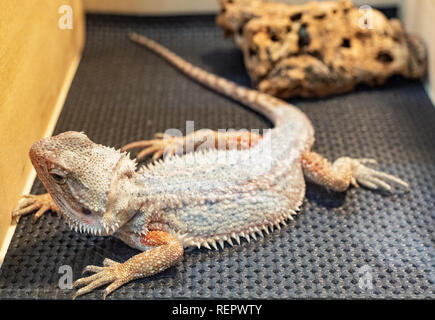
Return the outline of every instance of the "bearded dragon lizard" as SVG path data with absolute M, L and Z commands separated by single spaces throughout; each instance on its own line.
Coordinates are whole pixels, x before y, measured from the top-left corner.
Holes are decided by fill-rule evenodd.
M 208 130 L 193 133 L 185 137 L 134 142 L 119 150 L 94 143 L 83 133 L 67 132 L 35 142 L 29 153 L 33 166 L 49 194 L 25 196 L 12 215 L 19 216 L 37 210 L 36 218 L 49 210 L 60 213 L 74 230 L 101 236 L 116 236 L 128 245 L 142 252 L 122 263 L 105 259 L 102 266 L 88 266 L 83 270 L 94 274 L 77 280 L 72 285 L 81 288 L 72 296 L 75 298 L 108 283 L 103 298 L 126 282 L 158 273 L 178 263 L 183 258 L 183 248 L 192 246 L 218 249 L 226 242 L 232 245 L 244 238 L 249 241 L 277 229 L 299 211 L 305 194 L 305 177 L 331 190 L 342 192 L 353 186 L 362 185 L 371 189 L 392 190 L 388 182 L 408 187 L 404 181 L 366 166 L 376 161 L 368 159 L 339 158 L 332 164 L 322 156 L 310 150 L 314 142 L 314 129 L 306 115 L 294 106 L 264 93 L 244 88 L 192 65 L 152 40 L 137 34 L 132 34 L 130 39 L 153 50 L 195 80 L 267 116 L 275 127 L 262 136 L 245 132 L 220 133 Z M 136 163 L 124 150 L 136 147 L 146 147 L 137 158 L 152 154 L 155 160 L 166 153 L 168 157 L 136 170 Z M 189 152 L 187 145 L 191 144 L 198 150 L 205 137 L 213 143 L 201 151 Z

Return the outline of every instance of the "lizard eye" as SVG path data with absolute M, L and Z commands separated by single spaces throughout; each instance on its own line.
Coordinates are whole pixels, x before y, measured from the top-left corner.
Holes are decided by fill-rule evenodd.
M 54 181 L 58 184 L 63 184 L 65 183 L 67 178 L 67 174 L 64 172 L 58 169 L 54 169 L 49 172 Z

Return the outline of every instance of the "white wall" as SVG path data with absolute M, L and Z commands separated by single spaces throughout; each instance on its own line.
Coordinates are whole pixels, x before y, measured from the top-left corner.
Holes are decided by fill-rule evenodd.
M 404 13 L 403 20 L 408 31 L 417 34 L 425 40 L 429 55 L 429 72 L 426 81 L 426 90 L 431 97 L 435 106 L 435 0 L 405 0 L 404 7 Z
M 130 13 L 143 14 L 178 14 L 201 13 L 215 13 L 218 9 L 218 0 L 83 0 L 85 9 L 89 12 L 98 12 L 119 13 L 132 14 Z M 354 0 L 354 5 L 361 5 L 366 4 L 374 6 L 382 6 L 401 5 L 404 0 Z M 269 0 L 272 1 L 279 1 L 294 4 L 302 4 L 311 1 L 305 0 Z M 329 1 L 327 0 L 319 0 L 322 1 Z

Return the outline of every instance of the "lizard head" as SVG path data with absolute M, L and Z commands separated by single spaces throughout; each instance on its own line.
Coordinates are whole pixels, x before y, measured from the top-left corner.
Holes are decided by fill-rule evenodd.
M 133 216 L 135 212 L 128 203 L 130 196 L 122 197 L 122 193 L 127 191 L 131 180 L 135 175 L 135 162 L 126 154 L 105 146 L 93 143 L 85 134 L 71 131 L 63 133 L 53 137 L 45 138 L 33 144 L 29 153 L 33 165 L 40 179 L 58 206 L 61 213 L 73 229 L 100 235 L 109 235 L 115 232 Z

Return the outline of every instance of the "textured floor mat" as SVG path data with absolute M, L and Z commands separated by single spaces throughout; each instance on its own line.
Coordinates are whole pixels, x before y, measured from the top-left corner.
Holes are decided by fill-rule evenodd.
M 110 295 L 110 299 L 175 298 L 339 298 L 435 298 L 434 289 L 435 271 L 434 260 L 435 110 L 419 82 L 392 79 L 382 88 L 359 87 L 355 92 L 323 99 L 292 99 L 311 119 L 316 129 L 315 150 L 332 160 L 342 155 L 378 158 L 380 169 L 406 180 L 412 190 L 392 195 L 352 188 L 345 194 L 330 193 L 310 183 L 301 213 L 292 224 L 262 239 L 217 251 L 189 250 L 180 264 L 158 275 L 129 283 Z M 208 90 L 187 78 L 151 52 L 126 40 L 128 31 L 135 31 L 145 34 L 166 46 L 196 65 L 243 85 L 249 86 L 249 79 L 243 66 L 242 55 L 230 40 L 225 40 L 211 16 L 159 18 L 88 16 L 87 42 L 83 57 L 56 128 L 55 134 L 68 130 L 84 131 L 96 142 L 117 147 L 138 139 L 151 138 L 154 133 L 171 128 L 185 129 L 185 120 L 195 120 L 195 128 L 267 128 L 271 125 L 267 120 L 234 102 Z M 88 264 L 101 265 L 105 257 L 123 261 L 137 252 L 115 239 L 79 234 L 69 230 L 65 222 L 54 214 L 46 214 L 34 225 L 32 216 L 21 218 L 0 273 L 0 298 L 71 298 L 73 291 L 59 288 L 60 266 L 71 266 L 74 279 L 80 278 L 81 270 Z M 86 299 L 102 298 L 101 289 L 82 297 Z M 32 192 L 45 192 L 38 179 Z

